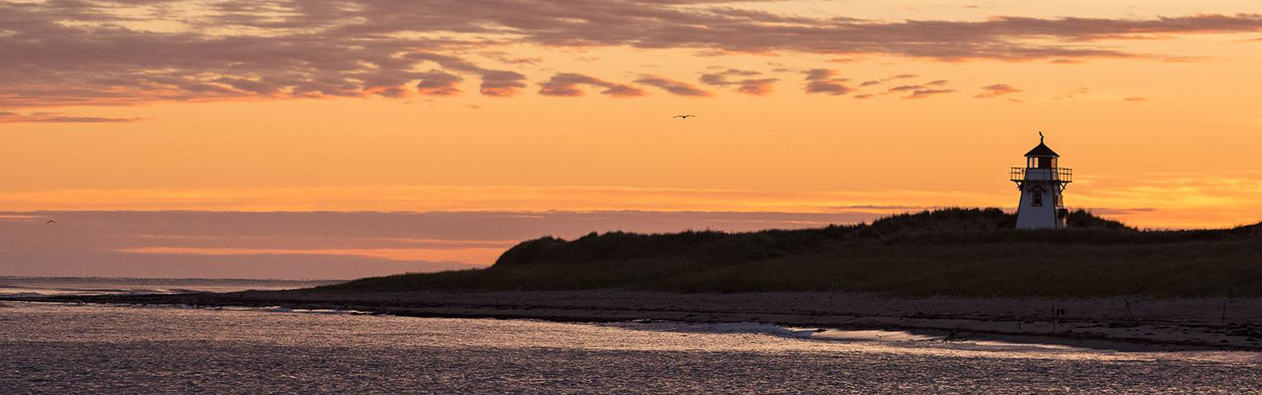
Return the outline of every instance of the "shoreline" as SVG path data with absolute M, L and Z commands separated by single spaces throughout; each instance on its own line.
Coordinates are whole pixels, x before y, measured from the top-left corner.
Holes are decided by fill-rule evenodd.
M 729 323 L 752 322 L 785 326 L 853 330 L 896 330 L 941 337 L 951 334 L 964 340 L 994 340 L 1018 343 L 1037 343 L 1122 351 L 1174 351 L 1207 350 L 1262 351 L 1262 298 L 1220 298 L 1164 299 L 1149 298 L 1059 299 L 969 298 L 950 297 L 910 298 L 866 294 L 808 293 L 689 294 L 606 290 L 574 291 L 415 292 L 401 293 L 336 293 L 291 290 L 221 293 L 32 296 L 0 297 L 0 301 L 91 303 L 126 305 L 182 305 L 196 307 L 277 307 L 312 310 L 348 310 L 413 317 L 446 318 L 534 319 L 561 322 L 621 322 L 648 320 L 690 323 Z

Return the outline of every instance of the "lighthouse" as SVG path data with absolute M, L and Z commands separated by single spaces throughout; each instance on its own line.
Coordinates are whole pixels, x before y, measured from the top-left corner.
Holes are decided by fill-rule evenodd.
M 1025 229 L 1064 228 L 1068 211 L 1064 208 L 1063 193 L 1068 184 L 1072 182 L 1072 169 L 1059 167 L 1058 162 L 1059 155 L 1045 144 L 1042 132 L 1040 132 L 1040 144 L 1025 154 L 1026 162 L 1025 167 L 1012 167 L 1011 172 L 1011 181 L 1015 182 L 1021 193 L 1017 214 L 1017 229 Z

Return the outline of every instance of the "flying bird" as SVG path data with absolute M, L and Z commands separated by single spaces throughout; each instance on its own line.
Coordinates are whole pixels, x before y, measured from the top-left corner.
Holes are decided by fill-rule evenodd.
M 48 224 L 54 224 L 57 222 L 54 220 L 49 220 L 45 223 Z
M 690 114 L 686 115 L 677 115 L 672 118 L 687 119 L 691 117 L 695 117 L 697 115 L 693 115 Z

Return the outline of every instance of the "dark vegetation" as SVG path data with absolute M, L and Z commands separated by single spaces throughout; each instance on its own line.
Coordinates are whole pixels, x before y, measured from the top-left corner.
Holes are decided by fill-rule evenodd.
M 549 237 L 527 241 L 508 250 L 488 269 L 368 278 L 317 289 L 329 292 L 391 292 L 433 290 L 555 290 L 614 289 L 683 292 L 742 292 L 809 291 L 864 292 L 917 296 L 1099 297 L 1121 295 L 1148 295 L 1166 297 L 1217 296 L 1262 296 L 1262 224 L 1219 230 L 1141 231 L 1078 210 L 1067 217 L 1068 230 L 1015 230 L 1015 216 L 996 209 L 947 209 L 886 217 L 872 223 L 799 230 L 772 230 L 744 233 L 693 231 L 671 234 L 595 233 L 570 241 Z

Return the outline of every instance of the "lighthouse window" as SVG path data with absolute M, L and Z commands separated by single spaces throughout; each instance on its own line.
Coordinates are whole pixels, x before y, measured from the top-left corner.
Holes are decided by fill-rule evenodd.
M 1032 206 L 1039 207 L 1043 206 L 1044 190 L 1041 188 L 1036 188 L 1031 191 L 1032 193 Z

